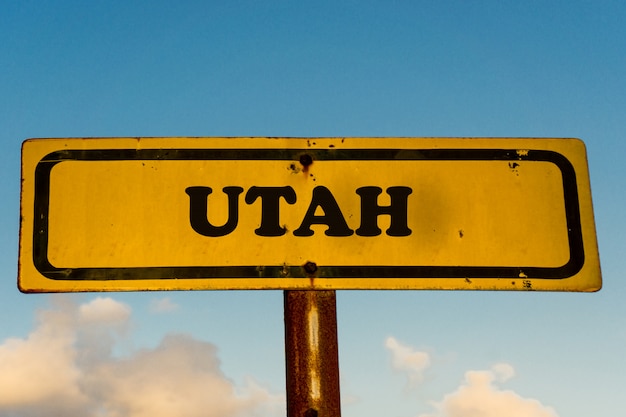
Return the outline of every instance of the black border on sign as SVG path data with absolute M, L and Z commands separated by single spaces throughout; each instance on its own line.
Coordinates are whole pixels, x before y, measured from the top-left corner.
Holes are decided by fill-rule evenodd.
M 299 161 L 300 156 L 306 153 L 312 156 L 313 160 L 407 161 L 540 161 L 553 163 L 561 170 L 570 254 L 569 262 L 559 267 L 507 266 L 428 266 L 418 265 L 396 266 L 360 266 L 356 265 L 336 266 L 317 265 L 316 278 L 454 278 L 565 279 L 573 276 L 581 270 L 585 260 L 576 175 L 574 168 L 567 158 L 555 151 L 535 150 L 519 152 L 515 149 L 386 149 L 109 149 L 65 150 L 52 152 L 40 160 L 35 169 L 35 185 L 33 247 L 33 259 L 35 267 L 45 277 L 56 280 L 110 280 L 175 279 L 252 278 L 307 277 L 301 266 L 290 266 L 287 271 L 284 265 L 248 266 L 205 266 L 94 268 L 63 268 L 52 265 L 48 259 L 48 224 L 51 170 L 56 164 L 66 161 L 191 160 L 268 160 Z

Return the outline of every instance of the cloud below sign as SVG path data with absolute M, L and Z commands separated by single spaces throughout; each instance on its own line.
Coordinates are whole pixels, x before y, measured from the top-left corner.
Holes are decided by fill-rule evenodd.
M 99 297 L 77 306 L 68 296 L 53 296 L 51 307 L 38 311 L 35 328 L 24 338 L 9 338 L 0 343 L 0 415 L 15 417 L 38 417 L 42 415 L 61 415 L 70 417 L 167 417 L 177 415 L 192 417 L 277 417 L 285 414 L 285 397 L 283 393 L 274 393 L 261 386 L 250 377 L 237 385 L 222 372 L 216 346 L 184 334 L 167 334 L 155 348 L 135 350 L 126 355 L 114 354 L 115 348 L 123 341 L 131 337 L 132 310 L 129 306 L 108 297 Z M 502 389 L 501 385 L 515 376 L 515 370 L 509 363 L 499 363 L 486 370 L 466 371 L 462 384 L 438 400 L 426 403 L 433 410 L 418 417 L 499 417 L 504 415 L 514 417 L 558 417 L 556 411 L 534 399 L 525 398 L 513 391 Z M 391 357 L 390 365 L 393 370 L 406 375 L 409 387 L 427 384 L 433 373 L 431 355 L 401 342 L 394 337 L 388 337 L 384 344 Z M 153 302 L 152 311 L 158 313 L 170 311 L 174 305 L 168 298 Z M 344 395 L 344 411 L 347 416 L 354 402 L 346 401 L 350 395 Z
M 501 363 L 493 366 L 490 370 L 472 371 L 466 372 L 463 383 L 454 391 L 445 395 L 441 401 L 430 402 L 435 410 L 432 414 L 422 414 L 418 417 L 470 417 L 474 416 L 489 417 L 559 417 L 553 408 L 544 405 L 534 399 L 524 398 L 513 391 L 501 389 L 498 385 L 506 381 L 514 376 L 514 368 L 508 364 Z
M 175 415 L 220 417 L 239 416 L 272 416 L 284 413 L 284 396 L 268 392 L 250 379 L 237 386 L 222 373 L 214 345 L 183 334 L 172 334 L 165 336 L 156 348 L 139 350 L 127 357 L 117 358 L 112 353 L 116 341 L 128 331 L 131 311 L 128 306 L 112 299 L 99 297 L 88 303 L 77 306 L 64 297 L 57 297 L 53 307 L 38 313 L 36 328 L 25 338 L 11 338 L 0 344 L 0 414 L 21 417 L 52 415 L 91 417 L 162 417 Z

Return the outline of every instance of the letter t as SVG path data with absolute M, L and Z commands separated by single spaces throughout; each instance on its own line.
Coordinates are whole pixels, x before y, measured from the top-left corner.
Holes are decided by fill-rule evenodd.
M 260 227 L 255 230 L 255 233 L 260 236 L 281 236 L 286 233 L 286 229 L 280 225 L 279 218 L 279 201 L 282 196 L 288 204 L 294 204 L 296 201 L 296 194 L 292 187 L 288 186 L 280 187 L 262 187 L 252 186 L 245 195 L 245 203 L 252 204 L 257 198 L 261 197 L 261 222 Z

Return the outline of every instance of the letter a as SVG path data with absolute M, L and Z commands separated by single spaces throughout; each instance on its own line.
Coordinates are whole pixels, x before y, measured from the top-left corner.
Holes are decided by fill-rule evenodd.
M 193 230 L 202 235 L 212 237 L 224 236 L 232 232 L 238 226 L 238 196 L 243 192 L 243 188 L 235 186 L 227 187 L 223 187 L 223 192 L 228 195 L 228 220 L 223 226 L 215 226 L 210 223 L 208 219 L 208 196 L 213 192 L 210 187 L 195 186 L 197 187 L 189 187 L 184 191 L 190 196 L 190 222 Z
M 292 232 L 296 236 L 312 236 L 315 232 L 309 228 L 313 224 L 326 224 L 329 228 L 324 232 L 328 236 L 350 236 L 355 232 L 349 228 L 339 207 L 332 193 L 326 187 L 318 186 L 314 188 L 311 202 L 300 227 Z M 316 216 L 315 213 L 318 206 L 322 208 L 324 212 L 324 216 Z

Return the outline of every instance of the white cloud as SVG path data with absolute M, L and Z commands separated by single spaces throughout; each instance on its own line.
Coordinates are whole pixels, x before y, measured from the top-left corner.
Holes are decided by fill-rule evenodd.
M 131 310 L 128 306 L 109 297 L 98 297 L 88 303 L 84 304 L 79 307 L 79 316 L 82 322 L 92 324 L 97 323 L 108 324 L 125 323 L 129 318 L 131 314 Z
M 400 343 L 393 337 L 388 337 L 385 342 L 385 347 L 391 352 L 392 358 L 392 367 L 396 370 L 404 372 L 411 383 L 420 382 L 423 380 L 424 371 L 430 366 L 430 358 L 429 353 L 418 351 L 411 347 Z
M 215 346 L 208 343 L 199 341 L 185 335 L 167 335 L 156 349 L 140 351 L 131 357 L 119 361 L 100 364 L 90 375 L 89 386 L 94 396 L 102 397 L 102 403 L 109 416 L 123 416 L 144 417 L 180 415 L 193 417 L 198 416 L 216 417 L 227 416 L 252 415 L 257 407 L 272 400 L 272 395 L 256 386 L 247 386 L 238 389 L 221 372 Z
M 173 302 L 171 300 L 168 296 L 160 299 L 153 299 L 150 304 L 150 311 L 153 313 L 162 313 L 171 312 L 177 310 L 179 306 Z
M 503 382 L 514 376 L 514 368 L 508 364 L 501 363 L 494 366 L 491 370 L 475 371 L 466 372 L 464 382 L 457 390 L 444 396 L 442 401 L 432 403 L 436 413 L 430 414 L 423 414 L 419 417 L 555 417 L 559 416 L 551 407 L 543 405 L 535 399 L 524 398 L 511 390 L 503 390 L 494 383 Z
M 492 366 L 492 370 L 494 375 L 494 379 L 500 382 L 505 382 L 509 380 L 515 376 L 515 371 L 512 365 L 505 363 L 498 363 Z
M 70 416 L 73 411 L 79 410 L 89 401 L 82 392 L 79 385 L 82 373 L 76 363 L 77 353 L 74 347 L 76 342 L 75 321 L 73 316 L 66 311 L 69 307 L 62 298 L 56 298 L 56 309 L 38 312 L 38 327 L 25 339 L 16 338 L 5 340 L 0 347 L 0 414 L 7 413 L 16 416 L 33 416 L 41 413 L 47 403 L 60 415 L 65 413 Z
M 0 343 L 0 415 L 15 417 L 55 416 L 74 417 L 168 417 L 178 415 L 196 417 L 284 416 L 284 396 L 271 393 L 251 380 L 236 385 L 222 373 L 215 346 L 186 335 L 167 335 L 156 349 L 141 350 L 121 358 L 112 356 L 111 352 L 120 335 L 120 329 L 125 329 L 131 317 L 130 307 L 109 298 L 100 297 L 80 306 L 70 303 L 68 298 L 56 298 L 54 307 L 39 313 L 36 327 L 26 339 L 12 338 Z

